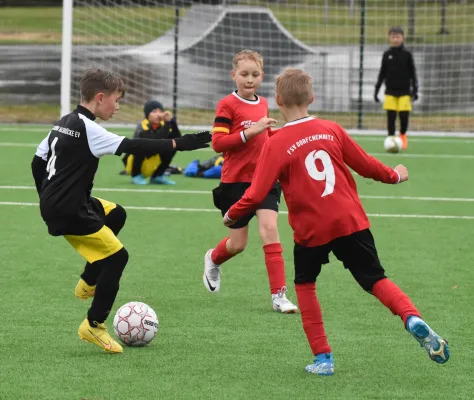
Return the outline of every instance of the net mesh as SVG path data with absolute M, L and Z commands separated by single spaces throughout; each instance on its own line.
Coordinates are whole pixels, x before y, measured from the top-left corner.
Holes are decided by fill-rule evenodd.
M 234 86 L 229 74 L 232 67 L 232 58 L 237 51 L 247 48 L 259 51 L 264 58 L 265 79 L 258 93 L 268 98 L 271 114 L 278 117 L 273 94 L 275 76 L 288 66 L 303 68 L 314 77 L 315 102 L 310 107 L 311 112 L 321 117 L 334 119 L 347 128 L 386 129 L 386 117 L 381 105 L 374 102 L 373 95 L 383 51 L 389 48 L 387 30 L 396 24 L 405 30 L 406 46 L 413 53 L 419 81 L 419 100 L 415 103 L 410 125 L 411 130 L 473 131 L 474 91 L 474 0 L 449 1 L 395 0 L 258 1 L 190 2 L 159 2 L 152 0 L 74 0 L 72 100 L 75 104 L 79 99 L 78 83 L 85 69 L 91 66 L 108 68 L 120 74 L 127 86 L 127 93 L 120 111 L 113 122 L 134 123 L 143 117 L 143 102 L 152 98 L 160 101 L 171 111 L 176 98 L 176 114 L 181 125 L 212 125 L 216 103 L 233 90 Z M 364 30 L 363 67 L 361 71 L 361 26 Z M 177 86 L 174 81 L 175 67 L 177 71 Z M 384 88 L 379 92 L 382 101 Z

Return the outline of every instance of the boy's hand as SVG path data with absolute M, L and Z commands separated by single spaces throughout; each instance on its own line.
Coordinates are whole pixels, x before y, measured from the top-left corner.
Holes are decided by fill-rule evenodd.
M 175 145 L 176 150 L 181 151 L 189 151 L 209 147 L 209 142 L 213 139 L 209 131 L 202 131 L 192 134 L 186 134 L 181 137 L 174 139 Z
M 378 93 L 376 91 L 374 94 L 374 101 L 377 103 L 381 102 L 380 101 L 378 97 Z
M 414 102 L 418 100 L 418 94 L 417 92 L 413 92 L 412 95 L 412 101 Z
M 228 217 L 228 213 L 226 212 L 223 218 L 223 224 L 227 227 L 229 227 L 235 223 L 237 221 L 232 220 Z
M 257 134 L 261 133 L 269 128 L 273 127 L 275 126 L 277 121 L 275 119 L 267 117 L 264 117 L 256 123 L 253 127 L 254 128 L 257 130 Z
M 165 111 L 163 114 L 163 119 L 165 122 L 169 122 L 173 117 L 172 113 L 169 111 Z
M 400 175 L 400 179 L 399 184 L 408 180 L 408 171 L 406 167 L 404 165 L 400 164 L 401 165 L 397 165 L 394 169 Z
M 256 124 L 247 129 L 245 129 L 245 135 L 247 138 L 247 140 L 267 130 L 267 129 L 275 126 L 277 121 L 275 119 L 267 117 L 263 117 L 263 118 L 259 120 Z

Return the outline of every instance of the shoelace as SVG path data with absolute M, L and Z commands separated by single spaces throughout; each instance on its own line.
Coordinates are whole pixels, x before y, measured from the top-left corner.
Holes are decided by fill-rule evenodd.
M 277 294 L 280 299 L 284 299 L 289 300 L 285 298 L 287 297 L 286 296 L 287 288 L 288 287 L 284 286 L 279 290 L 278 290 Z

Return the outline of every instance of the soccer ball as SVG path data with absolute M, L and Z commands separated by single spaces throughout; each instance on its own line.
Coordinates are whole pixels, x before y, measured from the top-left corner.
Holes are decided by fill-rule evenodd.
M 129 346 L 143 346 L 151 342 L 155 336 L 158 330 L 159 324 L 157 316 L 153 309 L 146 304 L 141 302 L 129 302 L 118 309 L 115 315 L 113 323 L 115 334 L 119 337 L 120 341 Z
M 398 153 L 402 148 L 402 142 L 400 138 L 392 135 L 390 135 L 385 138 L 384 143 L 384 147 L 387 152 L 392 153 Z

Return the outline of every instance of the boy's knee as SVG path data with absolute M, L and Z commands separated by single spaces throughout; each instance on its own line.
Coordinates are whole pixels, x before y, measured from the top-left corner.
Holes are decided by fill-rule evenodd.
M 127 250 L 123 246 L 119 251 L 108 257 L 100 261 L 99 261 L 102 267 L 102 271 L 99 280 L 101 281 L 101 285 L 104 286 L 115 287 L 119 282 L 123 272 L 127 264 L 129 259 L 129 255 Z
M 371 275 L 365 275 L 355 276 L 355 278 L 359 285 L 367 292 L 371 294 L 372 294 L 372 290 L 374 285 L 379 281 L 386 278 L 386 277 L 383 271 L 380 271 L 379 273 Z
M 294 283 L 296 284 L 315 283 L 320 270 L 316 268 L 298 268 L 300 269 L 295 268 L 295 276 Z
M 270 242 L 274 242 L 278 241 L 278 237 L 279 237 L 278 233 L 277 222 L 275 221 L 261 221 L 263 222 L 259 222 L 259 233 L 261 238 L 263 242 L 270 241 Z
M 228 242 L 227 243 L 229 252 L 235 255 L 244 251 L 246 247 L 247 243 L 247 239 L 246 235 L 238 235 L 240 234 L 232 235 L 231 233 L 231 235 Z
M 105 217 L 105 225 L 109 227 L 113 231 L 116 236 L 123 227 L 126 221 L 127 215 L 125 209 L 121 206 L 118 203 L 115 208 Z
M 245 250 L 247 242 L 234 242 L 233 240 L 232 245 L 232 252 L 233 254 L 237 254 L 242 252 Z
M 121 269 L 123 270 L 127 264 L 129 259 L 129 254 L 125 247 L 122 247 L 119 251 L 111 256 L 112 259 L 113 257 L 113 262 L 110 264 L 117 267 L 117 269 Z
M 127 264 L 129 259 L 129 253 L 124 247 L 112 256 L 114 258 L 113 263 L 110 264 L 110 272 L 114 275 L 116 275 L 120 280 L 121 275 Z

